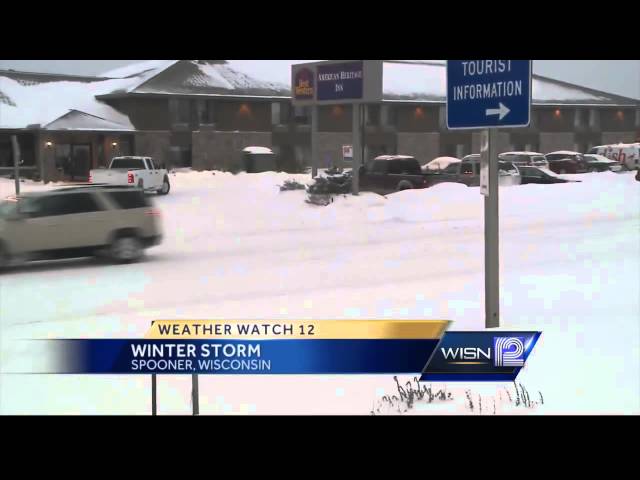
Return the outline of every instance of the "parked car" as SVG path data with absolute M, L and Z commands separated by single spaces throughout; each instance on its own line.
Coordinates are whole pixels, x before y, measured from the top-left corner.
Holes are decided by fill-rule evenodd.
M 383 155 L 370 160 L 360 169 L 359 183 L 361 190 L 367 190 L 382 194 L 386 194 L 398 191 L 410 189 L 419 189 L 429 187 L 429 178 L 436 175 L 426 174 L 422 172 L 420 164 L 416 158 L 410 156 L 400 155 Z
M 622 170 L 622 165 L 618 161 L 610 159 L 601 155 L 595 154 L 585 154 L 584 157 L 587 162 L 589 166 L 590 171 L 596 171 L 600 172 L 605 171 L 614 171 L 614 172 Z
M 7 266 L 15 260 L 25 261 L 92 256 L 107 256 L 116 262 L 125 263 L 140 260 L 146 248 L 160 244 L 162 237 L 159 213 L 142 190 L 124 187 L 104 187 L 82 186 L 35 193 L 27 193 L 0 203 L 0 267 Z
M 498 156 L 500 160 L 509 161 L 518 166 L 534 166 L 542 168 L 549 168 L 549 164 L 543 153 L 524 151 L 515 151 L 513 152 L 507 152 L 499 154 Z
M 161 195 L 167 195 L 171 189 L 167 170 L 155 164 L 154 160 L 150 157 L 130 156 L 114 157 L 107 169 L 95 169 L 90 171 L 89 179 L 89 183 L 98 184 L 136 187 L 148 192 L 156 192 Z
M 579 180 L 569 180 L 560 177 L 550 170 L 531 166 L 520 166 L 519 168 L 521 179 L 521 184 L 552 184 L 557 183 L 580 182 Z
M 439 172 L 443 170 L 451 164 L 460 162 L 461 160 L 457 158 L 453 157 L 448 157 L 439 157 L 432 160 L 422 167 L 422 171 L 425 173 L 434 172 Z
M 441 173 L 437 175 L 433 175 L 429 181 L 430 185 L 447 182 L 461 183 L 471 187 L 480 186 L 480 160 L 479 159 L 466 159 L 461 162 L 451 164 Z M 520 183 L 519 167 L 508 161 L 499 161 L 499 184 L 502 186 L 516 185 Z
M 584 155 L 578 152 L 570 151 L 557 151 L 545 155 L 545 157 L 549 163 L 549 169 L 554 172 L 560 174 L 569 174 L 584 173 L 590 171 L 590 167 L 584 157 Z

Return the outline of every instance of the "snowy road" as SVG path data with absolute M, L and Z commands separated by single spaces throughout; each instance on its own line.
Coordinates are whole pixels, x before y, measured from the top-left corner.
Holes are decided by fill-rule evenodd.
M 303 191 L 279 192 L 277 186 L 292 175 L 267 173 L 254 175 L 196 172 L 173 175 L 171 195 L 154 199 L 162 210 L 166 241 L 150 251 L 144 263 L 121 266 L 96 264 L 92 259 L 33 264 L 0 277 L 0 317 L 3 373 L 38 359 L 14 339 L 40 337 L 109 337 L 142 336 L 153 319 L 244 318 L 290 319 L 299 318 L 440 318 L 454 320 L 453 329 L 480 329 L 484 326 L 482 197 L 477 189 L 447 183 L 427 190 L 399 192 L 386 198 L 372 194 L 337 198 L 329 207 L 306 205 Z M 501 188 L 501 312 L 504 328 L 541 329 L 544 333 L 519 381 L 544 395 L 544 404 L 522 413 L 640 413 L 640 186 L 630 174 L 579 174 L 582 183 Z M 394 380 L 384 376 L 352 376 L 201 377 L 201 413 L 368 413 L 384 394 L 396 393 Z M 3 374 L 0 383 L 0 413 L 149 413 L 149 378 L 24 375 Z M 159 384 L 160 413 L 189 413 L 189 378 L 161 377 Z M 465 412 L 464 390 L 497 398 L 500 384 L 450 384 L 446 388 L 457 394 L 453 403 L 415 407 L 412 412 Z M 0 180 L 0 195 L 11 194 L 12 182 Z M 47 188 L 25 184 L 26 189 Z

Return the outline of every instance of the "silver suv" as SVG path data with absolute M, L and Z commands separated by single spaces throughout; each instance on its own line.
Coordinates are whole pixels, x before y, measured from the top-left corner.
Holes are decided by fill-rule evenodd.
M 36 193 L 29 193 L 8 199 L 0 204 L 0 268 L 10 265 L 15 261 L 24 261 L 94 256 L 107 256 L 120 264 L 139 260 L 143 255 L 144 249 L 159 244 L 162 239 L 159 211 L 153 207 L 151 201 L 141 190 L 124 187 L 85 187 L 68 188 Z

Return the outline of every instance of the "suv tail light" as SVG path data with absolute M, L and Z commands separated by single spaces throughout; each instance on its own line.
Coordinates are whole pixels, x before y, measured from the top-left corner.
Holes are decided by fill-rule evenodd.
M 161 216 L 161 212 L 159 209 L 153 208 L 148 210 L 144 213 L 147 215 L 154 216 Z
M 128 182 L 129 184 L 133 184 L 134 182 L 134 174 L 132 173 L 128 173 Z
M 89 175 L 88 181 L 89 183 L 93 183 L 93 178 L 91 172 Z

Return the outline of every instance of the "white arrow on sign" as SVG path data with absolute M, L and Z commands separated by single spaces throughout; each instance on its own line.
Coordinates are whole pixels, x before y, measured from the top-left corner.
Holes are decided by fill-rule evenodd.
M 499 104 L 499 108 L 495 109 L 486 109 L 486 116 L 491 115 L 499 115 L 499 120 L 502 120 L 510 111 L 510 109 L 500 102 Z

